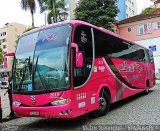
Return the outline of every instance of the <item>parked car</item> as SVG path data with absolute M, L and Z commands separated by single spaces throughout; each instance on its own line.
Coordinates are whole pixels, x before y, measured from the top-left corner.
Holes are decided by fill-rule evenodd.
M 1 100 L 1 95 L 0 97 L 0 124 L 2 121 L 2 113 Z
M 0 89 L 8 89 L 9 86 L 9 82 L 7 81 L 2 81 L 0 84 Z

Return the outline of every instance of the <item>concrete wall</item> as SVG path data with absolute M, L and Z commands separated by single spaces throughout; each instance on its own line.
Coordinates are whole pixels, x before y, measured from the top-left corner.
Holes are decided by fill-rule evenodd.
M 151 19 L 150 19 L 139 21 L 126 24 L 120 25 L 118 26 L 119 32 L 120 35 L 126 37 L 131 40 L 133 41 L 137 41 L 145 39 L 149 39 L 158 37 L 160 33 L 160 29 L 156 29 L 155 27 L 155 23 L 160 22 L 160 17 L 155 18 Z M 137 31 L 138 31 L 138 26 L 143 26 L 145 24 L 151 24 L 151 32 L 150 30 L 147 34 L 139 35 Z M 129 32 L 128 33 L 128 28 L 131 28 L 131 31 Z

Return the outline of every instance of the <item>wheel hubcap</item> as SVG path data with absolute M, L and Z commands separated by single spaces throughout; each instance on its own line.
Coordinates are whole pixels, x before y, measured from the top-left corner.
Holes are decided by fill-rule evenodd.
M 105 98 L 101 97 L 99 99 L 99 106 L 100 110 L 104 110 L 106 107 L 106 102 Z

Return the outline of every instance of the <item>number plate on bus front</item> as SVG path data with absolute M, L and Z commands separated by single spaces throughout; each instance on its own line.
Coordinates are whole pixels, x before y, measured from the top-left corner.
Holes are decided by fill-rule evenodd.
M 39 116 L 40 112 L 39 114 L 39 111 L 31 111 L 30 114 L 30 116 Z

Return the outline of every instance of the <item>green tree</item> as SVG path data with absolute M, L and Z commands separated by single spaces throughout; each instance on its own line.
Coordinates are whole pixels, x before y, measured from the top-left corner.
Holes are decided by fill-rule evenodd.
M 62 20 L 60 17 L 60 10 L 63 10 L 61 9 L 65 10 L 65 1 L 63 0 L 43 0 L 43 1 L 45 5 L 43 9 L 46 10 L 50 11 L 49 12 L 47 18 L 48 23 L 51 24 L 53 21 L 54 23 L 58 22 L 58 18 L 61 22 Z
M 142 14 L 152 14 L 154 10 L 152 9 L 154 8 L 149 8 L 151 7 L 147 8 L 143 10 L 142 9 Z
M 34 27 L 34 14 L 36 10 L 36 4 L 35 0 L 21 0 L 21 3 L 20 4 L 22 9 L 26 11 L 29 10 L 31 14 L 32 18 L 32 27 Z M 37 0 L 38 3 L 40 8 L 41 12 L 43 11 L 43 0 Z
M 88 22 L 97 26 L 99 26 L 113 31 L 112 28 L 112 23 L 116 21 L 116 17 L 118 12 L 118 9 L 116 5 L 117 0 L 82 0 L 79 2 L 79 6 L 75 9 L 75 18 L 80 20 Z
M 155 6 L 156 7 L 150 8 L 152 7 L 149 7 L 143 10 L 141 14 L 160 14 L 160 8 L 159 8 Z

